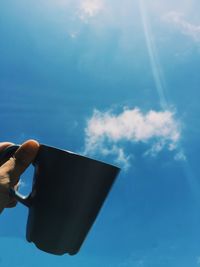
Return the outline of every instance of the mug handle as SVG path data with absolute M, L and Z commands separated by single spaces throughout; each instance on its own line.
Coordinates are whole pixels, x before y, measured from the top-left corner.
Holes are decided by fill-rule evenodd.
M 15 199 L 24 205 L 28 207 L 32 206 L 31 205 L 31 194 L 27 195 L 29 196 L 24 196 L 18 192 L 18 191 L 13 188 L 10 188 L 10 196 L 14 197 Z M 12 145 L 8 147 L 5 150 L 0 153 L 0 160 L 7 159 L 8 159 L 13 156 L 16 151 L 20 146 L 21 145 Z

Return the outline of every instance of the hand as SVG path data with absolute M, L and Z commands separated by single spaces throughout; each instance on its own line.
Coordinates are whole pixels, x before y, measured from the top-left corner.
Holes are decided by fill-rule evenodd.
M 39 145 L 37 141 L 33 140 L 28 140 L 19 147 L 12 157 L 5 162 L 0 162 L 0 213 L 2 212 L 4 208 L 8 208 L 15 207 L 17 203 L 17 202 L 14 198 L 9 195 L 9 188 L 13 188 L 17 189 L 20 175 L 24 172 L 27 167 L 33 162 L 37 154 L 39 147 Z M 0 144 L 0 152 L 7 148 L 8 146 L 12 145 L 12 143 L 4 142 Z

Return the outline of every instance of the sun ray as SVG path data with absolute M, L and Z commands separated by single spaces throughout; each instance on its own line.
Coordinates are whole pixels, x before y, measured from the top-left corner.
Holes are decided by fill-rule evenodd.
M 143 0 L 140 0 L 139 3 L 141 16 L 144 32 L 147 48 L 150 60 L 151 67 L 157 92 L 159 97 L 160 105 L 162 109 L 167 109 L 169 105 L 168 104 L 166 99 L 165 86 L 165 81 L 162 73 L 162 69 L 160 65 L 156 50 L 156 47 L 153 39 L 153 35 L 151 29 L 150 24 L 148 20 L 146 11 Z
M 170 108 L 170 106 L 167 100 L 166 93 L 166 84 L 161 65 L 160 66 L 159 58 L 158 56 L 153 34 L 151 30 L 151 25 L 147 15 L 146 8 L 143 0 L 140 0 L 139 3 L 141 16 L 144 32 L 147 48 L 150 60 L 153 75 L 156 87 L 157 92 L 159 97 L 160 103 L 161 108 L 165 110 Z M 189 189 L 196 203 L 196 204 L 200 205 L 200 199 L 199 195 L 200 189 L 200 184 L 198 180 L 198 179 L 193 171 L 191 166 L 187 158 L 184 153 L 183 157 L 184 159 L 183 164 L 183 168 L 188 184 Z M 180 142 L 179 147 L 180 151 L 184 150 Z

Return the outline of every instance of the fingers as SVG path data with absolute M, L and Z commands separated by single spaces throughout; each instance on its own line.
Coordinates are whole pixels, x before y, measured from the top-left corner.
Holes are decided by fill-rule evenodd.
M 10 194 L 6 193 L 1 192 L 0 195 L 0 214 L 6 206 L 7 206 L 10 201 L 9 199 L 9 195 Z
M 16 206 L 17 205 L 17 201 L 14 199 L 10 200 L 10 201 L 6 206 L 5 208 L 12 208 Z
M 13 198 L 9 193 L 8 187 L 5 188 L 5 190 L 1 190 L 4 188 L 0 187 L 1 191 L 0 189 L 0 213 L 2 212 L 4 208 L 12 208 L 16 206 L 17 205 L 17 201 L 14 196 Z M 19 183 L 14 186 L 15 191 L 16 190 L 17 190 L 19 186 Z
M 5 207 L 10 208 L 16 206 L 17 202 L 14 198 L 9 195 L 9 187 L 13 187 L 17 188 L 20 175 L 24 172 L 27 167 L 33 162 L 36 156 L 39 149 L 39 143 L 36 141 L 32 140 L 28 140 L 20 146 L 13 156 L 8 160 L 1 166 L 0 167 L 0 213 L 2 212 Z M 1 151 L 5 150 L 8 146 L 12 145 L 12 143 L 6 142 L 2 142 L 4 143 L 0 143 L 0 151 Z
M 0 142 L 0 153 L 2 151 L 11 145 L 13 145 L 13 143 L 9 142 Z
M 28 140 L 19 147 L 19 148 L 15 153 L 13 157 L 15 164 L 14 169 L 10 170 L 12 171 L 14 175 L 19 176 L 23 173 L 28 166 L 33 162 L 38 152 L 39 148 L 39 144 L 37 141 L 33 140 Z
M 0 167 L 2 168 L 4 173 L 5 173 L 9 176 L 10 182 L 10 186 L 13 186 L 17 184 L 20 176 L 25 170 L 34 160 L 37 154 L 39 148 L 39 144 L 37 141 L 33 140 L 28 140 L 20 146 L 13 156 L 5 163 Z
M 2 151 L 11 145 L 13 145 L 13 143 L 9 142 L 0 142 L 0 153 Z
M 8 204 L 4 207 L 7 208 L 12 208 L 16 206 L 17 204 L 17 200 L 13 197 L 9 196 L 9 202 L 6 203 Z M 14 188 L 16 191 L 18 189 L 19 185 L 19 183 L 15 185 Z
M 0 142 L 0 153 L 6 149 L 8 147 L 14 144 L 10 142 Z M 1 159 L 0 161 L 0 165 L 1 165 L 7 161 L 6 159 Z

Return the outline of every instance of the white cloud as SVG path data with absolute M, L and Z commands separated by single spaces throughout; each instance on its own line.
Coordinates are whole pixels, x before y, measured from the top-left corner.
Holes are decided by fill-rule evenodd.
M 149 156 L 147 155 L 155 156 L 164 148 L 165 144 L 165 140 L 162 140 L 158 141 L 151 146 L 151 148 L 144 153 L 144 156 Z M 171 145 L 173 144 L 170 144 L 168 148 L 170 151 L 171 149 Z M 176 146 L 175 144 L 175 147 L 173 143 L 174 150 Z
M 103 4 L 102 0 L 84 0 L 80 2 L 80 4 L 78 14 L 80 19 L 86 22 L 87 22 L 88 18 L 91 18 L 97 15 L 103 8 Z
M 150 143 L 151 147 L 146 154 L 155 155 L 167 146 L 168 151 L 176 149 L 180 136 L 180 124 L 176 121 L 172 112 L 168 110 L 164 111 L 155 111 L 151 110 L 144 115 L 139 108 L 129 109 L 125 108 L 122 113 L 117 115 L 110 112 L 102 112 L 95 110 L 92 116 L 88 121 L 85 131 L 85 149 L 84 153 L 89 155 L 90 154 L 100 153 L 105 156 L 110 155 L 114 155 L 116 159 L 116 162 L 120 163 L 127 168 L 129 168 L 131 156 L 126 154 L 125 151 L 126 144 L 133 143 L 133 144 L 141 142 L 146 144 Z
M 181 150 L 177 152 L 174 158 L 175 160 L 180 161 L 186 161 L 186 157 L 184 152 Z
M 132 157 L 130 155 L 126 155 L 123 148 L 118 145 L 114 145 L 109 146 L 109 144 L 105 145 L 106 144 L 101 144 L 99 143 L 96 147 L 96 149 L 92 151 L 89 152 L 88 150 L 87 152 L 85 151 L 84 153 L 94 153 L 95 151 L 95 150 L 101 153 L 104 156 L 113 155 L 115 158 L 115 162 L 118 164 L 123 166 L 123 168 L 127 170 L 130 166 L 130 161 Z M 87 150 L 87 148 L 85 149 Z
M 181 33 L 190 37 L 193 38 L 194 41 L 200 41 L 200 25 L 195 25 L 189 22 L 184 18 L 184 14 L 179 12 L 173 11 L 172 11 L 165 15 L 164 19 L 168 22 L 172 24 L 178 28 L 181 32 Z

